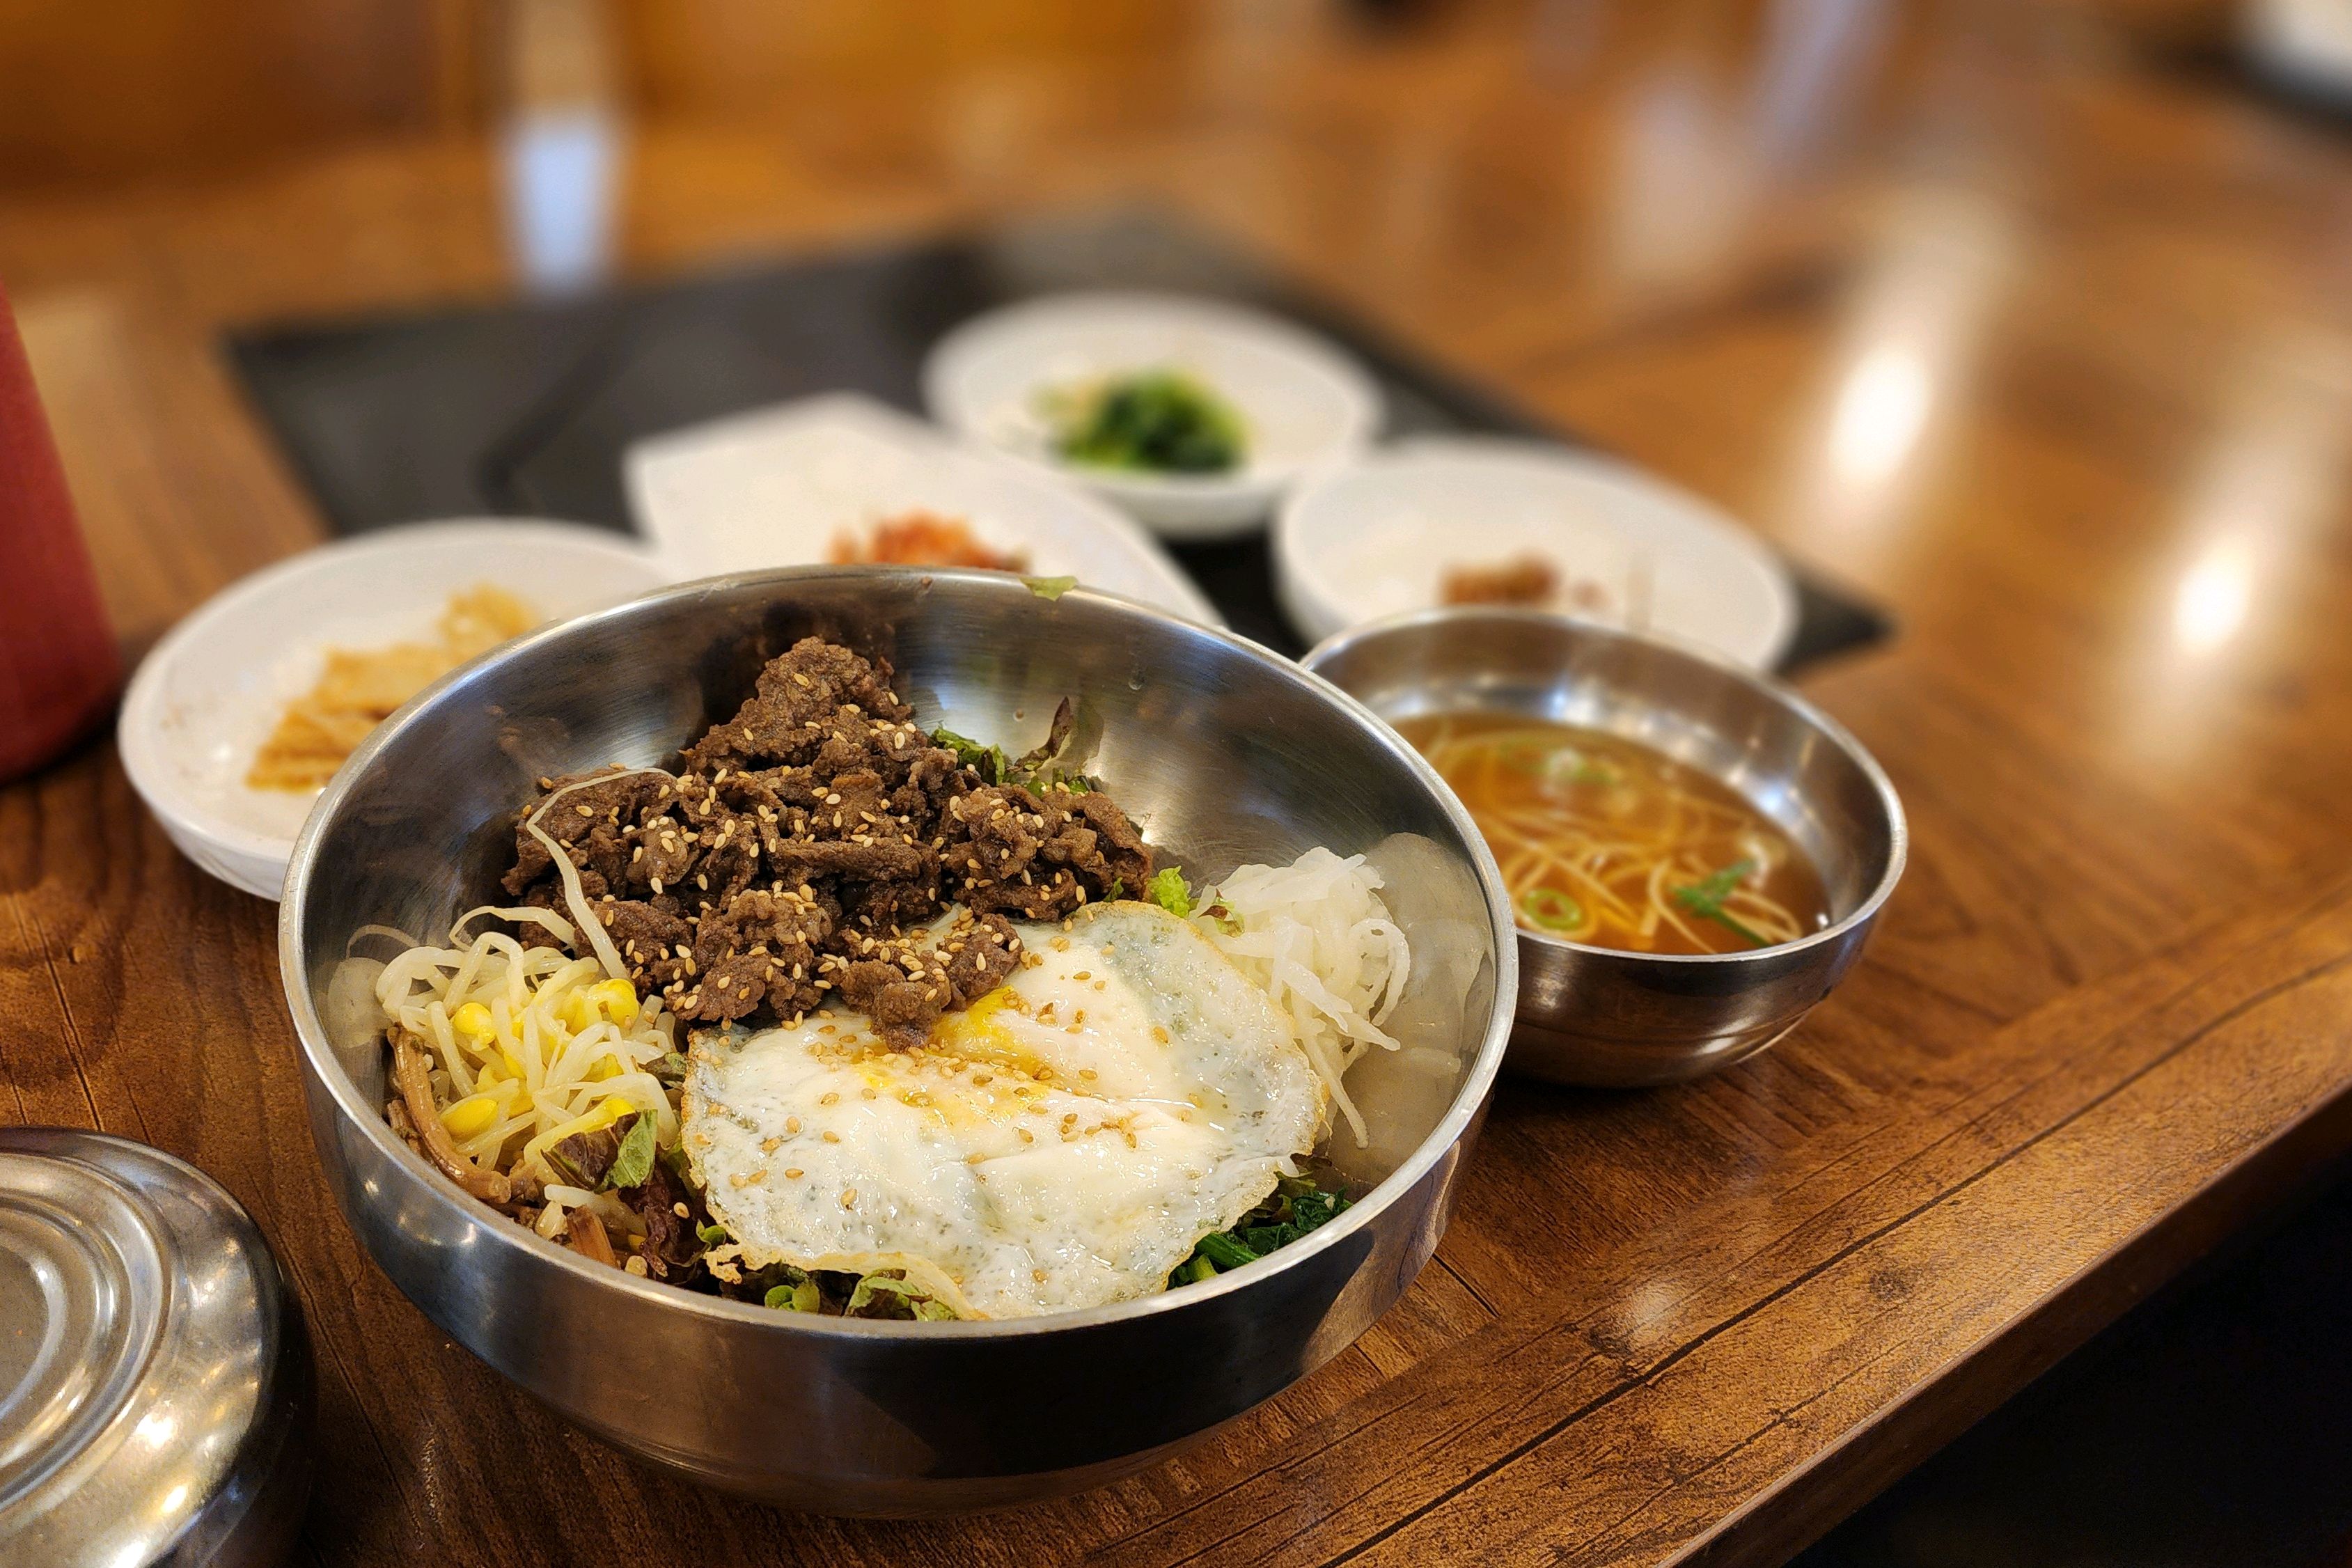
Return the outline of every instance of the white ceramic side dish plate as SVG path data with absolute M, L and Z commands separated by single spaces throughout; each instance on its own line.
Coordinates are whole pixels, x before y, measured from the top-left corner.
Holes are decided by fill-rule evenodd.
M 1350 357 L 1318 336 L 1261 312 L 1213 300 L 1139 293 L 1078 293 L 1053 296 L 994 310 L 957 327 L 934 346 L 923 370 L 924 396 L 931 414 L 947 428 L 1081 482 L 1170 539 L 1228 537 L 1258 526 L 1305 473 L 1359 451 L 1377 434 L 1382 414 L 1380 389 Z M 1234 472 L 1210 475 L 1150 474 L 1071 465 L 1056 457 L 1043 405 L 1052 396 L 1111 375 L 1171 369 L 1192 376 L 1234 406 L 1244 426 L 1245 461 Z
M 1129 519 L 1081 490 L 989 451 L 961 446 L 919 420 L 860 395 L 835 393 L 671 432 L 632 445 L 624 460 L 631 507 L 645 534 L 672 565 L 688 577 L 827 562 L 837 539 L 857 540 L 877 522 L 917 510 L 962 521 L 983 545 L 1024 557 L 1028 574 L 1075 577 L 1089 587 L 1129 596 L 1196 622 L 1219 624 L 1213 606 L 1166 553 Z
M 314 549 L 247 577 L 209 600 L 155 645 L 131 682 L 117 726 L 120 749 L 130 780 L 181 849 L 207 873 L 264 899 L 278 898 L 295 837 L 316 794 L 257 789 L 244 783 L 251 763 L 288 702 L 312 688 L 331 646 L 362 650 L 429 637 L 452 594 L 487 582 L 555 620 L 618 603 L 676 580 L 677 575 L 645 549 L 605 531 L 552 522 L 480 519 L 405 526 Z
M 1606 457 L 1546 443 L 1480 437 L 1412 438 L 1319 476 L 1290 499 L 1277 522 L 1272 549 L 1277 595 L 1297 630 L 1310 643 L 1379 617 L 1440 604 L 1448 568 L 1494 566 L 1533 556 L 1552 567 L 1562 587 L 1560 612 L 1710 647 L 1756 668 L 1769 668 L 1787 648 L 1799 619 L 1795 591 L 1780 562 L 1736 521 L 1694 495 Z

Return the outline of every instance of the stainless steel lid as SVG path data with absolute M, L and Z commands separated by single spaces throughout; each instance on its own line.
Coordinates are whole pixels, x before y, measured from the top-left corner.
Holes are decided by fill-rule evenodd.
M 98 1568 L 276 1563 L 290 1544 L 307 1489 L 311 1381 L 303 1337 L 277 1263 L 251 1219 L 220 1185 L 186 1163 L 139 1143 L 73 1130 L 0 1128 L 0 1563 Z

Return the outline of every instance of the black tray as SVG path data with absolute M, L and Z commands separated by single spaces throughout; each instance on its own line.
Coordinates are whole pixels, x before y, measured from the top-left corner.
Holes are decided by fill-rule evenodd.
M 640 437 L 741 410 L 829 390 L 853 389 L 919 413 L 919 370 L 928 347 L 960 321 L 1013 300 L 1074 288 L 1150 288 L 1240 300 L 1302 322 L 1342 344 L 1372 372 L 1387 398 L 1386 434 L 1464 431 L 1570 439 L 1475 386 L 1398 350 L 1373 330 L 1219 242 L 1160 213 L 1124 210 L 824 256 L 564 301 L 520 303 L 341 322 L 271 324 L 233 333 L 226 346 L 236 370 L 340 534 L 427 518 L 496 513 L 563 518 L 631 531 L 619 467 L 623 449 Z M 1290 654 L 1303 647 L 1274 601 L 1263 535 L 1234 542 L 1175 546 L 1173 552 L 1239 632 Z M 1885 637 L 1892 626 L 1885 613 L 1796 572 L 1801 619 L 1782 669 Z

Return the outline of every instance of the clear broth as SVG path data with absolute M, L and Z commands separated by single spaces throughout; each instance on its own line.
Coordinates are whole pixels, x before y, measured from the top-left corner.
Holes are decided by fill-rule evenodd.
M 1669 954 L 1738 953 L 1796 940 L 1830 923 L 1830 902 L 1816 867 L 1782 830 L 1727 785 L 1647 746 L 1599 731 L 1504 714 L 1465 713 L 1409 718 L 1396 726 L 1429 759 L 1465 804 L 1497 858 L 1520 926 L 1597 947 Z

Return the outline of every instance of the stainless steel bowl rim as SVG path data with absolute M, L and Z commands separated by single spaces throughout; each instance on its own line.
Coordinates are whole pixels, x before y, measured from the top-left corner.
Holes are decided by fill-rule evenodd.
M 1875 758 L 1845 726 L 1785 683 L 1698 643 L 1663 634 L 1633 632 L 1554 612 L 1490 606 L 1437 606 L 1396 613 L 1342 630 L 1312 647 L 1299 662 L 1311 674 L 1356 645 L 1380 636 L 1425 626 L 1470 621 L 1572 626 L 1580 633 L 1650 645 L 1706 664 L 1782 706 L 1824 733 L 1864 773 L 1887 818 L 1890 847 L 1885 868 L 1868 895 L 1840 920 L 1799 940 L 1743 952 L 1699 954 L 1639 953 L 1643 961 L 1675 965 L 1739 964 L 1766 957 L 1779 958 L 1835 942 L 1854 928 L 1873 920 L 1901 879 L 1907 860 L 1908 829 L 1900 797 Z M 1565 951 L 1622 956 L 1624 950 L 1572 942 L 1517 924 L 1513 927 L 1520 940 Z
M 1361 703 L 1311 670 L 1232 632 L 1184 619 L 1128 596 L 1079 586 L 1051 596 L 1097 600 L 1212 638 L 1308 688 L 1358 719 L 1426 785 L 1472 850 L 1496 941 L 1496 1000 L 1486 1028 L 1452 1105 L 1411 1156 L 1340 1216 L 1264 1258 L 1206 1281 L 1108 1306 L 1032 1317 L 932 1322 L 839 1318 L 779 1310 L 647 1280 L 585 1258 L 478 1204 L 394 1134 L 380 1108 L 364 1105 L 329 1046 L 298 958 L 307 892 L 319 840 L 337 805 L 412 718 L 444 690 L 486 666 L 652 602 L 762 584 L 853 575 L 966 581 L 995 592 L 1034 594 L 1021 579 L 975 569 L 804 566 L 723 574 L 673 585 L 587 615 L 550 624 L 500 645 L 434 681 L 378 726 L 350 756 L 315 802 L 295 843 L 280 902 L 278 927 L 281 981 L 309 1069 L 332 1095 L 340 1110 L 382 1152 L 423 1173 L 434 1203 L 474 1219 L 498 1218 L 483 1227 L 497 1246 L 531 1247 L 602 1289 L 629 1291 L 677 1310 L 752 1324 L 769 1331 L 908 1337 L 1010 1338 L 1143 1318 L 1248 1287 L 1271 1274 L 1332 1247 L 1362 1227 L 1454 1148 L 1491 1092 L 1513 1025 L 1517 982 L 1517 928 L 1498 865 L 1474 821 L 1426 759 Z

